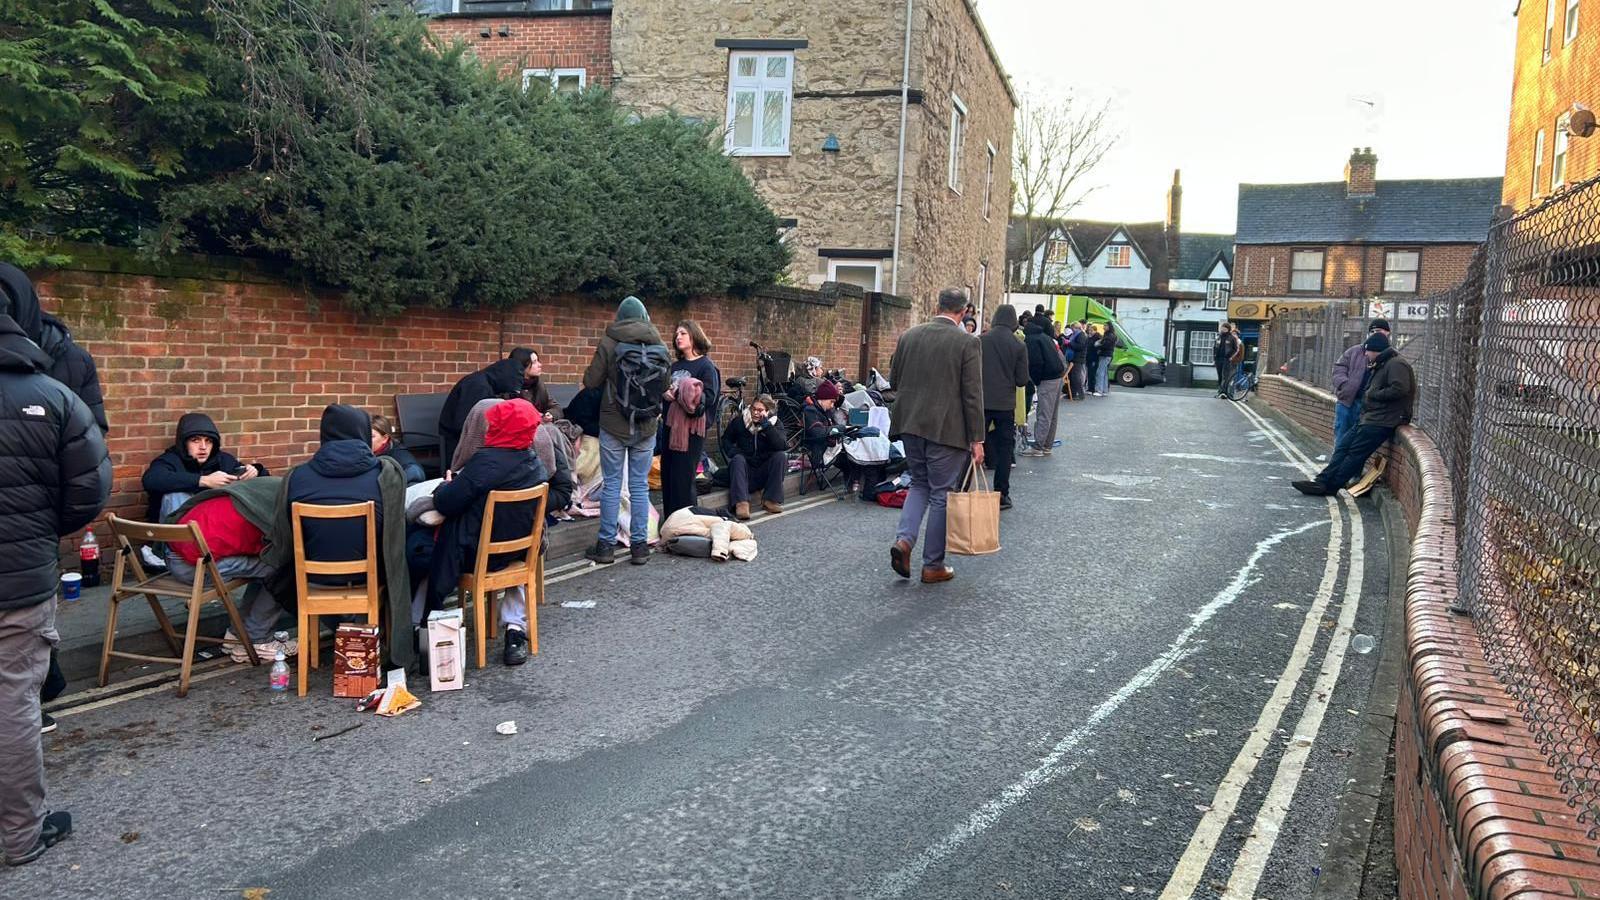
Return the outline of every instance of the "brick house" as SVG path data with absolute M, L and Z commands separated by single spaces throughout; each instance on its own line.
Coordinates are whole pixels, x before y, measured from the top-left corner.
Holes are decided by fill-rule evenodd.
M 1176 173 L 1167 197 L 1165 220 L 1135 223 L 1066 219 L 1052 222 L 1029 249 L 1020 222 L 1012 224 L 1008 282 L 1019 303 L 1033 303 L 1026 294 L 1074 294 L 1090 296 L 1114 311 L 1128 334 L 1146 348 L 1160 353 L 1170 362 L 1196 365 L 1195 378 L 1214 379 L 1210 340 L 1191 339 L 1190 332 L 1213 334 L 1226 313 L 1233 274 L 1233 235 L 1186 232 L 1181 230 L 1182 198 L 1181 173 Z
M 1600 148 L 1592 135 L 1596 120 L 1592 110 L 1600 101 L 1600 4 L 1566 0 L 1520 0 L 1516 7 L 1517 25 L 1512 101 L 1502 202 L 1517 210 L 1525 209 L 1566 186 L 1600 174 Z
M 473 43 L 481 55 L 566 87 L 609 84 L 622 104 L 649 115 L 669 111 L 720 125 L 727 148 L 783 223 L 794 260 L 788 277 L 802 287 L 837 281 L 930 303 L 940 288 L 968 286 L 977 305 L 990 306 L 999 301 L 1010 196 L 1010 152 L 1015 95 L 971 0 L 934 0 L 846 6 L 761 0 L 730 6 L 717 0 L 494 0 L 423 0 L 436 6 L 432 29 Z
M 1305 184 L 1240 185 L 1234 271 L 1229 317 L 1248 324 L 1269 318 L 1279 309 L 1321 306 L 1333 300 L 1362 301 L 1371 313 L 1404 319 L 1425 314 L 1404 302 L 1454 286 L 1465 276 L 1470 260 L 1486 235 L 1501 198 L 1502 178 L 1406 180 L 1377 180 L 1377 158 L 1369 148 L 1357 148 L 1350 157 L 1343 181 Z M 1241 325 L 1248 337 L 1254 334 L 1254 325 Z

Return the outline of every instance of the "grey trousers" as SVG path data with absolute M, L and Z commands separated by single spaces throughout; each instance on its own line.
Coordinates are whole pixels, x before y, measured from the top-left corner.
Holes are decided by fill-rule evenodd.
M 1044 382 L 1037 387 L 1037 409 L 1033 439 L 1038 449 L 1047 451 L 1052 449 L 1056 436 L 1063 383 L 1063 379 L 1058 377 Z
M 46 789 L 41 734 L 40 690 L 48 671 L 51 649 L 60 639 L 55 627 L 56 601 L 53 597 L 44 603 L 22 609 L 0 610 L 0 760 L 5 760 L 0 769 L 0 844 L 6 856 L 19 857 L 31 850 L 39 839 L 45 812 Z
M 900 517 L 897 539 L 914 546 L 925 515 L 927 520 L 923 556 L 924 567 L 940 567 L 945 559 L 948 493 L 956 487 L 968 470 L 970 455 L 968 451 L 938 444 L 913 435 L 904 435 L 903 442 L 911 483 Z
M 235 601 L 251 643 L 260 644 L 271 640 L 283 609 L 263 584 L 275 575 L 276 570 L 254 556 L 232 556 L 217 560 L 218 573 L 225 579 L 237 578 L 250 580 L 241 598 Z M 169 573 L 186 582 L 192 582 L 198 571 L 175 553 L 169 552 L 166 557 Z

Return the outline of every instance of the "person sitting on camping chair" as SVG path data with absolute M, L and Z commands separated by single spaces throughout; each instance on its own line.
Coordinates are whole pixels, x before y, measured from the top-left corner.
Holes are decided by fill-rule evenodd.
M 836 452 L 830 456 L 828 450 L 841 443 L 837 427 L 840 423 L 839 403 L 842 398 L 840 390 L 832 381 L 824 380 L 818 386 L 813 397 L 806 399 L 803 410 L 804 429 L 802 445 L 820 486 L 824 480 L 823 474 L 829 464 L 836 465 L 853 485 L 857 476 L 855 464 L 844 454 Z

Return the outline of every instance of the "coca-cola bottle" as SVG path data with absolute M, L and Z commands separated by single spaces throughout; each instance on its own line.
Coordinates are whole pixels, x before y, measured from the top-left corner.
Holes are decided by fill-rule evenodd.
M 79 548 L 80 564 L 80 571 L 82 575 L 82 587 L 87 588 L 96 587 L 101 584 L 100 566 L 100 551 L 94 531 L 86 531 Z

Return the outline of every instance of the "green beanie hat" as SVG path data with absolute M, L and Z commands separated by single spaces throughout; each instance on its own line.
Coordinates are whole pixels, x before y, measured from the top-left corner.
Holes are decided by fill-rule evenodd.
M 616 315 L 616 321 L 635 320 L 650 321 L 645 305 L 635 296 L 630 295 L 620 302 Z

